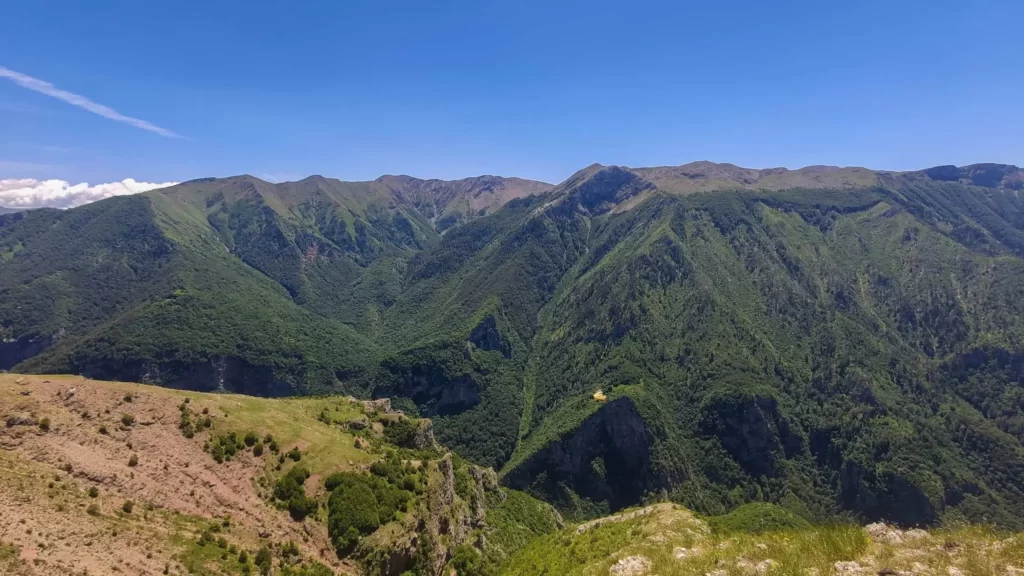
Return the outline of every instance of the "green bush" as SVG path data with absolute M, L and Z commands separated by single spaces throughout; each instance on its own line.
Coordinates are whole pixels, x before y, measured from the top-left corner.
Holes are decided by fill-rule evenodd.
M 133 401 L 133 395 L 130 393 L 124 394 L 123 401 L 127 403 L 132 403 Z
M 99 490 L 96 486 L 92 486 L 88 491 L 88 496 L 92 498 L 96 498 L 99 494 Z
M 245 446 L 252 447 L 255 445 L 259 438 L 255 432 L 250 431 L 245 434 L 244 439 Z
M 370 534 L 378 528 L 380 524 L 375 494 L 366 482 L 347 481 L 333 490 L 329 499 L 328 528 L 329 534 L 339 555 L 347 555 L 352 551 L 362 535 Z
M 297 465 L 277 481 L 274 487 L 274 497 L 278 500 L 287 504 L 290 515 L 294 520 L 299 521 L 316 512 L 318 504 L 316 500 L 307 496 L 304 489 L 304 483 L 310 474 L 306 469 Z
M 474 576 L 482 574 L 484 562 L 483 555 L 471 545 L 465 544 L 455 547 L 450 560 L 448 566 L 454 569 L 457 576 Z
M 127 413 L 122 415 L 121 420 L 122 424 L 127 427 L 134 425 L 135 421 L 135 417 L 132 415 Z
M 318 505 L 316 500 L 307 496 L 303 493 L 294 495 L 289 499 L 288 504 L 289 513 L 293 520 L 297 521 L 301 521 L 310 515 L 316 512 Z
M 290 470 L 276 482 L 274 489 L 274 496 L 279 500 L 284 502 L 288 501 L 297 494 L 304 494 L 304 483 L 308 478 L 310 474 L 308 470 L 300 466 L 296 466 Z
M 272 556 L 268 548 L 265 546 L 259 549 L 256 554 L 254 558 L 254 563 L 258 566 L 267 566 L 269 567 L 272 561 Z
M 88 506 L 86 510 L 87 514 L 92 516 L 96 516 L 100 515 L 101 511 L 99 504 L 93 503 Z
M 721 533 L 759 533 L 771 531 L 790 530 L 803 530 L 812 527 L 809 522 L 786 509 L 770 503 L 750 503 L 739 507 L 727 514 L 708 518 L 709 524 L 714 531 Z
M 137 466 L 138 462 L 138 457 L 136 454 L 132 454 L 128 462 L 128 467 L 133 467 Z
M 385 439 L 390 443 L 401 447 L 412 448 L 417 430 L 417 425 L 410 419 L 406 418 L 402 418 L 386 425 L 384 433 Z
M 40 429 L 45 432 L 50 430 L 51 423 L 49 417 L 44 417 L 39 421 L 38 425 Z
M 301 454 L 300 450 L 296 447 L 294 447 L 288 452 L 287 457 L 296 462 L 301 461 Z
M 131 514 L 134 507 L 134 503 L 130 500 L 126 500 L 122 506 L 122 511 L 127 514 Z

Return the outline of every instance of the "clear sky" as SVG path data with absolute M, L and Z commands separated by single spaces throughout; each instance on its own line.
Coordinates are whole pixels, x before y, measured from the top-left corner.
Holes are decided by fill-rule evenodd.
M 1024 164 L 1024 2 L 1018 0 L 619 1 L 489 0 L 210 1 L 0 0 L 3 32 L 0 36 L 0 80 L 0 178 L 58 178 L 73 182 L 168 181 L 246 173 L 272 179 L 297 179 L 313 173 L 347 179 L 371 179 L 387 172 L 449 179 L 488 173 L 558 181 L 592 162 L 638 166 L 676 164 L 703 159 L 760 167 L 830 164 L 905 169 L 986 161 Z

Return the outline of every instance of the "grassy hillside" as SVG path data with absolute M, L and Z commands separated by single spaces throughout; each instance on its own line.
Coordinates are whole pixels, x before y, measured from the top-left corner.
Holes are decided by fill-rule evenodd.
M 702 518 L 685 509 L 669 504 L 659 504 L 567 528 L 560 532 L 536 539 L 514 556 L 501 573 L 512 576 L 608 574 L 638 576 L 653 574 L 673 576 L 714 575 L 897 574 L 973 575 L 1012 574 L 1024 564 L 1024 536 L 975 527 L 951 528 L 929 532 L 917 529 L 904 532 L 880 523 L 868 526 L 838 525 L 813 528 L 768 505 L 748 505 L 727 516 Z
M 525 495 L 498 488 L 493 472 L 473 466 L 439 448 L 430 434 L 429 421 L 411 420 L 390 410 L 388 402 L 364 402 L 344 397 L 267 399 L 227 394 L 208 394 L 66 376 L 0 375 L 0 412 L 6 424 L 0 430 L 0 507 L 6 520 L 0 531 L 0 565 L 6 574 L 154 573 L 179 574 L 268 574 L 320 576 L 331 574 L 439 574 L 445 566 L 496 567 L 533 537 L 559 528 L 561 520 L 551 508 Z

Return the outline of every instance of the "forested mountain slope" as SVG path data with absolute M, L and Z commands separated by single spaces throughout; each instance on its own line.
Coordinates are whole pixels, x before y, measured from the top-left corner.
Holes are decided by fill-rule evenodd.
M 185 387 L 281 394 L 337 389 L 393 399 L 401 408 L 433 418 L 438 439 L 479 463 L 502 468 L 503 482 L 554 502 L 571 517 L 594 516 L 662 494 L 703 513 L 720 513 L 746 501 L 776 502 L 811 520 L 847 515 L 912 524 L 959 517 L 1017 526 L 1024 501 L 1024 207 L 1022 170 L 989 164 L 901 173 L 842 168 L 748 170 L 731 165 L 696 163 L 679 167 L 639 168 L 590 166 L 552 189 L 507 179 L 500 190 L 487 178 L 449 184 L 387 176 L 367 184 L 316 178 L 276 186 L 248 177 L 197 181 L 136 197 L 111 199 L 67 212 L 41 211 L 0 217 L 0 318 L 4 331 L 4 366 L 33 371 L 67 371 Z

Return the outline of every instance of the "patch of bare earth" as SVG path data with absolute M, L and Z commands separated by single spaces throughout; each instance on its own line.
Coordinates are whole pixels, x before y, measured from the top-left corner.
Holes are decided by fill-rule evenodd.
M 347 574 L 355 570 L 337 560 L 322 522 L 293 522 L 286 513 L 268 504 L 256 479 L 265 472 L 269 450 L 261 459 L 244 452 L 230 462 L 219 464 L 203 451 L 204 433 L 187 440 L 178 428 L 183 393 L 157 388 L 68 377 L 0 375 L 0 460 L 0 541 L 18 545 L 23 562 L 36 574 L 110 574 L 158 574 L 171 564 L 173 574 L 179 567 L 173 558 L 185 543 L 194 541 L 203 527 L 230 517 L 231 529 L 223 536 L 241 549 L 253 550 L 271 542 L 295 541 L 304 554 Z M 197 414 L 203 407 L 200 395 L 192 395 L 191 409 Z M 122 511 L 126 499 L 135 503 L 131 514 Z M 86 512 L 91 503 L 100 506 L 99 514 Z M 125 424 L 124 414 L 132 416 L 135 423 Z M 87 492 L 95 487 L 99 494 L 93 499 Z M 128 465 L 133 455 L 137 456 L 137 465 Z

